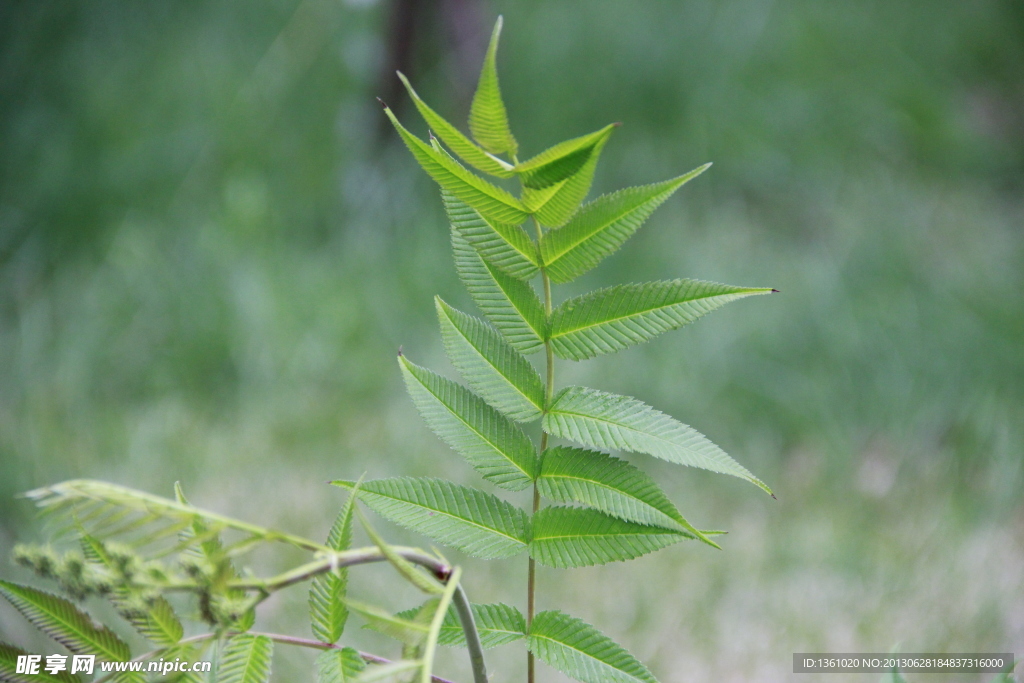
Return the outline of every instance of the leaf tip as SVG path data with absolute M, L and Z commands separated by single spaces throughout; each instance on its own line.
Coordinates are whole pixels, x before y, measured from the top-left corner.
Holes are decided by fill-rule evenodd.
M 386 112 L 389 108 L 387 104 L 379 97 L 376 97 L 377 100 Z
M 771 289 L 771 293 L 781 293 L 780 290 L 774 289 L 775 288 Z
M 404 356 L 403 351 L 404 345 L 400 345 L 397 355 L 400 359 Z

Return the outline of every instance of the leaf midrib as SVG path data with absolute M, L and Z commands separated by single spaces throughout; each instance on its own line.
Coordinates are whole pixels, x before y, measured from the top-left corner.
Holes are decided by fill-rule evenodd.
M 584 331 L 597 326 L 612 324 L 635 317 L 645 315 L 653 311 L 669 308 L 673 306 L 683 305 L 697 301 L 737 295 L 761 293 L 770 291 L 765 288 L 747 288 L 743 290 L 726 293 L 712 294 L 697 296 L 668 304 L 649 307 L 629 314 L 603 319 L 593 323 L 558 332 L 553 330 L 550 336 L 551 340 Z M 566 314 L 562 313 L 563 319 Z
M 551 479 L 565 479 L 588 483 L 607 491 L 619 494 L 627 498 L 638 502 L 652 509 L 674 521 L 678 521 L 672 516 L 648 502 L 631 493 L 624 490 L 602 482 L 576 475 L 557 474 L 551 475 L 546 475 L 542 474 L 540 479 L 546 478 Z
M 374 495 L 410 505 L 422 508 L 454 520 L 461 521 L 465 523 L 514 541 L 525 547 L 527 543 L 517 537 L 511 536 L 504 532 L 492 527 L 488 527 L 478 522 L 455 515 L 450 512 L 419 503 L 416 503 L 393 496 L 372 491 L 364 487 L 363 491 L 371 495 Z

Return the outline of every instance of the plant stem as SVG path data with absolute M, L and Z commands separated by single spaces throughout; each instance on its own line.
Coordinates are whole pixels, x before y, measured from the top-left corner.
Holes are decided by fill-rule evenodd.
M 552 400 L 554 389 L 554 357 L 547 330 L 550 325 L 552 310 L 551 282 L 546 270 L 542 264 L 540 271 L 542 279 L 544 296 L 545 320 L 546 385 L 544 411 L 546 413 Z M 528 561 L 527 631 L 528 633 L 535 614 L 536 584 L 536 563 L 532 555 Z M 533 653 L 527 650 L 527 683 L 535 683 L 535 659 Z M 543 464 L 543 455 L 548 443 L 548 434 L 542 429 L 540 440 L 538 472 Z M 536 515 L 540 507 L 540 494 L 535 480 L 533 487 L 532 515 Z M 543 236 L 543 230 L 535 216 L 533 218 L 539 244 Z

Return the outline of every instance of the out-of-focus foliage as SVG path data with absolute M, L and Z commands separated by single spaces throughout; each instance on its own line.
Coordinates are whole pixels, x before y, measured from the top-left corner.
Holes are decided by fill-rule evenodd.
M 614 119 L 626 122 L 605 145 L 592 196 L 712 161 L 716 164 L 602 267 L 601 282 L 677 277 L 777 286 L 772 306 L 721 312 L 678 335 L 623 352 L 627 363 L 560 364 L 560 377 L 644 397 L 699 424 L 769 482 L 781 500 L 750 503 L 741 484 L 654 473 L 670 495 L 731 529 L 722 553 L 697 545 L 681 560 L 644 559 L 660 579 L 597 603 L 571 583 L 559 588 L 571 609 L 618 639 L 628 630 L 668 634 L 637 657 L 662 670 L 686 666 L 694 678 L 784 676 L 791 652 L 834 649 L 997 650 L 1024 641 L 1020 489 L 1024 488 L 1024 307 L 1024 203 L 1024 10 L 1013 0 L 646 2 L 497 2 L 485 7 L 454 1 L 431 4 L 415 46 L 426 67 L 410 76 L 424 99 L 450 120 L 465 121 L 470 99 L 445 98 L 478 66 L 494 14 L 505 14 L 501 86 L 514 130 L 539 132 L 518 141 L 523 159 Z M 447 229 L 431 187 L 397 146 L 381 143 L 378 94 L 411 113 L 411 104 L 380 86 L 392 46 L 389 7 L 372 1 L 3 3 L 0 13 L 0 550 L 31 515 L 13 493 L 76 476 L 106 478 L 163 494 L 179 478 L 203 505 L 323 536 L 340 501 L 322 482 L 366 466 L 371 477 L 436 473 L 435 460 L 451 460 L 408 408 L 392 358 L 399 345 L 433 338 L 433 292 L 461 310 L 470 307 L 451 272 Z M 419 343 L 415 357 L 436 368 L 442 349 Z M 670 588 L 679 592 L 665 613 L 633 607 L 662 601 Z M 617 568 L 586 569 L 593 581 L 616 582 Z M 0 612 L 0 633 L 20 627 Z M 303 611 L 303 595 L 281 608 Z M 598 283 L 587 274 L 575 295 Z

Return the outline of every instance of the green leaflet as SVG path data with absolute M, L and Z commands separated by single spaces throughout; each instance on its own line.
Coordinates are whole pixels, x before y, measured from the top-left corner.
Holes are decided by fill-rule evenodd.
M 434 297 L 446 351 L 451 361 L 473 390 L 489 404 L 514 420 L 529 422 L 539 417 L 543 409 L 545 390 L 540 376 L 531 364 L 498 332 L 484 322 L 450 307 L 438 297 Z
M 48 635 L 75 654 L 92 654 L 109 661 L 127 661 L 131 655 L 128 647 L 110 628 L 96 626 L 90 617 L 66 599 L 34 588 L 0 580 L 0 593 L 27 619 L 38 629 Z
M 168 647 L 175 644 L 183 637 L 183 627 L 172 607 L 162 595 L 146 602 L 140 601 L 133 602 L 127 590 L 122 588 L 110 596 L 112 603 L 120 614 L 141 634 L 157 646 Z M 104 543 L 86 533 L 81 539 L 83 554 L 89 562 L 103 566 L 113 572 L 117 573 L 117 565 L 111 558 Z
M 365 482 L 360 488 L 359 498 L 373 510 L 394 522 L 423 534 L 442 544 L 456 548 L 474 556 L 489 559 L 511 557 L 526 549 L 530 536 L 530 521 L 523 511 L 489 493 L 434 478 L 393 478 Z M 337 481 L 331 483 L 348 488 L 352 486 L 351 482 Z
M 584 683 L 658 683 L 653 675 L 627 651 L 590 625 L 580 619 L 552 610 L 537 614 L 531 626 L 529 637 L 529 648 L 538 658 L 567 675 Z
M 543 261 L 552 280 L 557 283 L 569 282 L 591 269 L 619 248 L 641 225 L 651 214 L 681 186 L 707 169 L 711 164 L 706 164 L 680 177 L 654 184 L 624 189 L 598 198 L 585 206 L 562 228 L 544 234 L 540 247 Z
M 540 190 L 564 181 L 581 170 L 590 158 L 597 147 L 602 146 L 612 132 L 619 124 L 610 124 L 601 130 L 557 144 L 532 158 L 516 165 L 513 170 L 519 176 L 524 187 L 534 190 Z
M 398 76 L 406 88 L 416 107 L 432 131 L 462 159 L 479 170 L 498 177 L 507 178 L 513 177 L 512 166 L 506 162 L 491 155 L 479 147 L 422 101 L 402 72 L 398 72 Z
M 423 418 L 436 434 L 463 457 L 488 480 L 501 487 L 511 490 L 523 490 L 535 479 L 537 464 L 536 453 L 532 442 L 518 426 L 464 387 L 410 362 L 403 355 L 399 360 L 408 390 Z
M 361 511 L 357 507 L 356 512 L 365 531 L 387 560 L 400 575 L 420 590 L 428 594 L 437 594 L 445 591 L 436 578 L 404 558 L 389 545 L 384 540 L 369 523 Z M 357 482 L 353 487 L 353 496 L 358 495 L 359 484 Z
M 273 648 L 273 642 L 270 638 L 247 633 L 242 633 L 230 637 L 222 654 L 217 676 L 217 683 L 265 683 L 269 680 Z
M 439 637 L 446 617 L 452 603 L 452 599 L 459 585 L 462 575 L 462 569 L 456 565 L 452 570 L 447 580 L 447 584 L 431 619 L 430 628 L 424 648 L 422 668 L 420 674 L 420 683 L 432 683 L 431 676 Z
M 452 194 L 442 190 L 442 196 L 445 202 L 448 217 L 450 222 L 488 264 L 496 266 L 516 279 L 527 280 L 535 275 L 539 268 L 539 252 L 536 244 L 521 226 L 500 224 L 486 221 L 480 213 L 465 203 L 458 200 Z
M 340 649 L 334 649 L 326 650 L 319 655 L 316 660 L 318 674 L 317 683 L 352 683 L 356 678 L 367 666 L 357 650 L 349 647 Z
M 391 110 L 385 106 L 385 112 L 420 165 L 438 184 L 475 209 L 487 219 L 502 224 L 518 224 L 523 222 L 528 216 L 522 204 L 508 192 L 480 178 L 464 168 L 442 151 L 435 149 L 406 130 L 397 119 Z
M 686 536 L 676 528 L 662 528 L 625 521 L 590 508 L 552 506 L 539 510 L 533 517 L 533 534 L 529 552 L 539 563 L 558 568 L 572 568 L 632 559 L 674 544 Z
M 316 637 L 323 642 L 334 644 L 342 636 L 348 615 L 344 600 L 347 591 L 348 567 L 340 567 L 333 571 L 316 577 L 312 580 L 308 598 L 312 631 Z M 357 487 L 340 511 L 329 533 L 326 545 L 335 550 L 345 550 L 350 548 Z
M 469 128 L 475 140 L 488 151 L 494 154 L 507 153 L 514 158 L 517 153 L 518 146 L 509 126 L 506 109 L 501 96 L 496 67 L 496 56 L 503 19 L 499 16 L 494 27 L 477 86 L 471 105 L 469 117 Z
M 80 676 L 72 675 L 67 671 L 58 672 L 56 675 L 47 673 L 45 669 L 46 662 L 45 657 L 40 663 L 39 674 L 17 674 L 17 660 L 19 656 L 34 654 L 0 641 L 0 681 L 7 683 L 81 683 Z
M 527 354 L 540 350 L 543 346 L 543 337 L 545 326 L 545 313 L 542 305 L 530 284 L 514 278 L 483 260 L 453 222 L 451 236 L 456 266 L 459 275 L 474 301 L 488 319 L 519 352 Z M 448 194 L 445 205 L 451 217 L 453 205 L 459 201 Z
M 621 285 L 603 289 L 568 300 L 553 311 L 550 336 L 554 352 L 561 358 L 579 360 L 617 351 L 646 341 L 663 332 L 676 329 L 728 303 L 748 296 L 771 293 L 771 288 L 746 288 L 688 279 Z
M 514 607 L 501 603 L 492 604 L 472 604 L 471 608 L 482 645 L 488 649 L 526 638 L 526 628 L 525 617 Z M 466 643 L 464 631 L 454 607 L 448 609 L 439 635 L 438 644 L 446 646 L 465 647 Z M 417 613 L 420 607 L 399 612 L 396 616 L 408 619 Z
M 429 615 L 429 611 L 421 610 L 412 618 L 402 618 L 376 606 L 354 601 L 348 599 L 347 603 L 350 609 L 358 614 L 367 621 L 366 627 L 379 632 L 410 646 L 417 647 L 421 645 L 430 631 L 429 620 L 423 619 L 424 614 Z M 435 597 L 429 604 L 436 603 Z
M 608 139 L 606 136 L 597 143 L 587 161 L 579 171 L 564 181 L 545 189 L 537 191 L 525 188 L 523 192 L 523 201 L 541 224 L 550 227 L 560 227 L 572 218 L 589 192 L 600 155 Z
M 568 387 L 560 392 L 554 399 L 548 413 L 543 419 L 543 428 L 550 434 L 599 449 L 618 449 L 649 454 L 673 462 L 747 479 L 771 494 L 771 490 L 762 482 L 697 431 L 634 398 L 600 391 L 584 387 Z
M 542 495 L 556 502 L 586 504 L 608 514 L 627 521 L 673 529 L 681 527 L 708 544 L 719 547 L 686 521 L 652 478 L 628 462 L 602 453 L 576 448 L 560 446 L 546 450 L 542 459 L 542 471 L 536 483 Z

